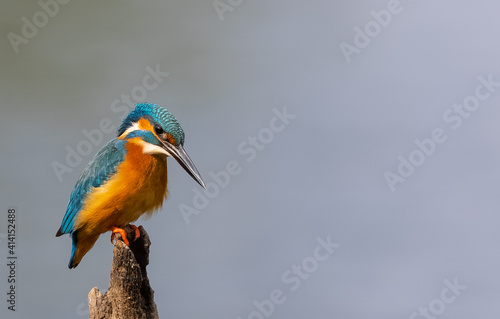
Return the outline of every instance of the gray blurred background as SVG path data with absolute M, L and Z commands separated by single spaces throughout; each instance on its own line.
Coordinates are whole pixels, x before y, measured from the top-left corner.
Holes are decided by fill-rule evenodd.
M 99 122 L 108 118 L 116 128 L 127 111 L 122 95 L 166 106 L 178 119 L 186 132 L 185 147 L 207 182 L 214 182 L 209 173 L 223 171 L 234 160 L 242 170 L 186 222 L 179 205 L 193 206 L 194 190 L 201 190 L 173 159 L 169 159 L 169 197 L 161 211 L 149 220 L 140 220 L 152 239 L 149 274 L 161 318 L 424 318 L 428 316 L 443 318 L 498 318 L 500 311 L 500 169 L 500 86 L 482 86 L 479 77 L 500 82 L 499 1 L 312 1 L 187 0 L 169 1 L 74 1 L 64 4 L 42 0 L 41 4 L 7 0 L 1 13 L 0 126 L 0 241 L 0 318 L 88 318 L 87 293 L 95 286 L 107 291 L 113 246 L 109 242 L 109 233 L 103 235 L 75 271 L 67 268 L 71 246 L 70 237 L 55 238 L 71 192 L 83 168 L 101 146 L 114 137 L 114 132 L 104 134 L 94 147 L 82 132 L 99 129 Z M 7 208 L 17 207 L 17 312 L 7 311 Z M 386 179 L 387 172 L 395 174 L 411 154 L 419 166 L 390 187 Z M 414 142 L 429 139 L 437 127 L 447 138 L 424 154 Z M 143 79 L 155 67 L 166 74 L 153 90 L 144 90 Z M 289 115 L 288 123 L 270 137 L 270 121 L 285 108 Z M 66 160 L 68 149 L 78 149 L 86 153 L 72 168 Z M 318 246 L 318 238 L 340 244 L 330 253 Z M 266 304 L 273 292 L 281 293 L 280 304 Z M 53 167 L 56 162 L 69 168 L 58 178 Z M 263 148 L 248 145 L 250 136 L 256 136 Z M 458 108 L 466 100 L 473 112 Z M 350 46 L 353 51 L 346 55 L 341 48 Z M 475 99 L 476 90 L 484 99 Z

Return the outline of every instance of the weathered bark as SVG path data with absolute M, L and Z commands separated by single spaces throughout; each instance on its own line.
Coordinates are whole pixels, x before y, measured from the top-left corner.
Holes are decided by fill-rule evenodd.
M 115 246 L 113 252 L 113 258 L 109 290 L 103 295 L 96 286 L 88 294 L 89 302 L 90 319 L 159 319 L 154 297 L 154 291 L 150 286 L 146 271 L 146 267 L 149 262 L 149 247 L 151 243 L 147 234 L 143 227 L 139 226 L 141 236 L 134 242 L 134 229 L 128 225 L 125 229 L 130 246 L 125 245 L 120 234 L 115 234 Z

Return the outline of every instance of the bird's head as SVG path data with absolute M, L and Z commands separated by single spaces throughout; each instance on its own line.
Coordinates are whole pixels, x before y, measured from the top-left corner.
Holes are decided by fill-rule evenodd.
M 194 164 L 186 152 L 183 147 L 185 135 L 183 130 L 176 118 L 168 111 L 164 108 L 154 104 L 146 103 L 136 104 L 135 109 L 125 118 L 118 131 L 118 138 L 123 139 L 134 139 L 138 138 L 144 153 L 151 154 L 156 154 L 173 157 L 203 188 L 206 188 L 205 184 Z

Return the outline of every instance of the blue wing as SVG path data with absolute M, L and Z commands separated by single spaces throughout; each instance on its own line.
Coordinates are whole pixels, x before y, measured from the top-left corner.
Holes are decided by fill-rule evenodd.
M 56 236 L 74 232 L 74 224 L 75 218 L 82 208 L 84 202 L 93 187 L 96 188 L 102 185 L 116 172 L 116 168 L 124 159 L 126 153 L 125 146 L 126 141 L 114 139 L 109 142 L 100 150 L 86 167 L 78 180 L 70 197 L 66 213 L 63 219 L 62 224 Z

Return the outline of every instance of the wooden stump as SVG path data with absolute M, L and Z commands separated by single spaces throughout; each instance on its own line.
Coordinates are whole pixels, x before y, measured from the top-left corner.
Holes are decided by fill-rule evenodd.
M 125 245 L 120 234 L 115 234 L 115 243 L 110 282 L 109 290 L 103 295 L 96 286 L 89 293 L 89 303 L 90 319 L 159 319 L 156 305 L 154 301 L 154 291 L 150 286 L 146 271 L 146 267 L 149 262 L 149 247 L 151 243 L 148 235 L 142 226 L 139 226 L 141 236 L 135 241 L 133 241 L 134 231 L 132 227 L 128 226 L 125 229 L 131 247 Z

